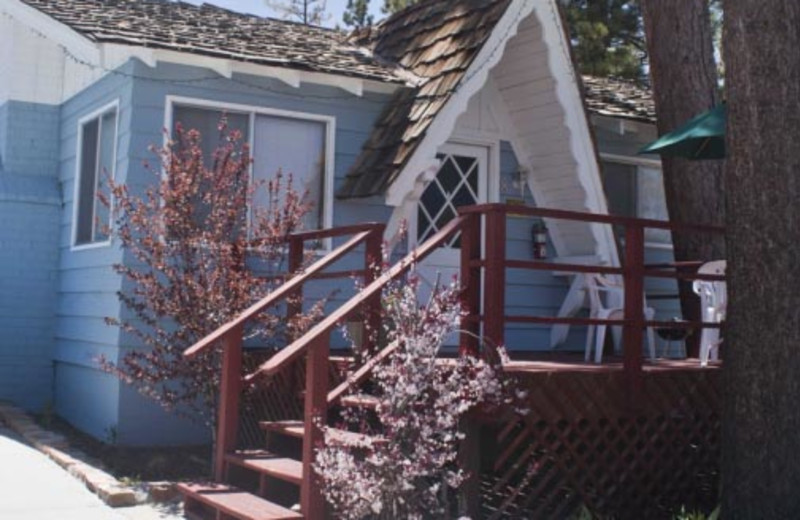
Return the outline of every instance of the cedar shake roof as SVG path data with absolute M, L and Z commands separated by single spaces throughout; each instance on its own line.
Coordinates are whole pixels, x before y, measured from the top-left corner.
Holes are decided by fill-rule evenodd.
M 395 180 L 424 137 L 433 120 L 458 88 L 467 70 L 509 5 L 510 0 L 423 0 L 417 4 L 394 15 L 375 27 L 360 34 L 354 34 L 351 39 L 370 48 L 381 59 L 398 64 L 416 83 L 416 87 L 403 89 L 394 94 L 337 195 L 342 198 L 365 197 L 380 194 Z
M 50 16 L 95 42 L 114 43 L 171 50 L 239 61 L 397 83 L 405 83 L 395 72 L 395 68 L 380 62 L 363 49 L 348 43 L 340 32 L 318 27 L 238 13 L 207 4 L 201 6 L 164 0 L 21 0 L 27 4 Z
M 655 106 L 651 91 L 646 87 L 631 81 L 615 78 L 607 78 L 588 76 L 582 76 L 585 93 L 585 99 L 588 110 L 599 115 L 629 119 L 649 123 L 655 123 L 656 119 Z
M 338 31 L 234 12 L 208 4 L 200 6 L 170 0 L 21 0 L 26 4 L 52 17 L 93 41 L 165 49 L 245 62 L 347 76 L 411 86 L 400 88 L 389 101 L 338 194 L 341 198 L 364 197 L 380 194 L 395 180 L 421 142 L 434 119 L 459 87 L 469 67 L 508 7 L 510 0 L 424 0 L 396 14 L 374 27 L 355 32 L 347 39 Z M 651 123 L 655 121 L 654 104 L 649 90 L 632 82 L 618 79 L 584 76 L 585 99 L 588 110 L 599 115 L 623 118 Z

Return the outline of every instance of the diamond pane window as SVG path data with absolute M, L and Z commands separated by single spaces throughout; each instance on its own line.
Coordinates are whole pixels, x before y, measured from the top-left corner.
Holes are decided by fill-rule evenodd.
M 453 198 L 453 204 L 457 207 L 465 206 L 472 204 L 477 200 L 473 192 L 468 185 L 465 184 L 461 187 Z
M 420 244 L 429 238 L 457 216 L 459 207 L 477 204 L 480 200 L 478 196 L 479 170 L 479 163 L 477 158 L 450 154 L 441 154 L 437 157 L 443 162 L 435 178 L 425 189 L 419 203 L 417 227 L 417 239 Z M 460 237 L 456 234 L 446 247 L 460 247 Z
M 461 171 L 465 173 L 471 173 L 476 167 L 476 162 L 474 158 L 470 157 L 459 157 L 457 156 L 453 158 Z
M 453 192 L 462 181 L 462 177 L 458 168 L 451 158 L 447 158 L 437 175 L 437 181 L 446 192 L 449 193 Z
M 442 208 L 447 199 L 442 192 L 442 190 L 436 189 L 428 189 L 423 194 L 421 198 L 421 202 L 429 211 L 438 212 L 438 209 Z

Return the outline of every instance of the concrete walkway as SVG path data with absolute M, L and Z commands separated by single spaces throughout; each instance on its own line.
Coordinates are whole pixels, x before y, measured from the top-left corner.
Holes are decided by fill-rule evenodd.
M 106 505 L 80 482 L 40 452 L 22 442 L 18 436 L 0 424 L 0 520 L 149 520 L 182 518 L 179 512 L 147 506 L 113 509 Z

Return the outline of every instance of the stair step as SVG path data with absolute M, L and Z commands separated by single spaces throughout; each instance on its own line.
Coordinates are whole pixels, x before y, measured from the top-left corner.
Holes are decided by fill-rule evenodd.
M 260 450 L 247 450 L 231 453 L 226 456 L 226 461 L 266 475 L 299 485 L 301 484 L 302 478 L 302 462 L 294 459 L 278 456 L 266 451 Z
M 290 510 L 232 486 L 214 483 L 179 483 L 176 488 L 189 500 L 194 500 L 230 516 L 243 520 L 300 520 L 304 518 L 300 513 Z M 189 516 L 198 516 L 190 511 Z
M 374 396 L 366 394 L 357 394 L 355 395 L 350 395 L 342 397 L 340 402 L 342 406 L 357 408 L 376 409 L 380 402 L 378 398 Z
M 303 421 L 295 421 L 288 420 L 284 421 L 263 421 L 259 423 L 260 428 L 266 431 L 278 433 L 297 438 L 302 438 L 304 434 L 304 425 Z
M 384 442 L 384 439 L 377 440 L 373 437 L 368 435 L 335 428 L 330 428 L 326 437 L 331 444 L 338 445 L 364 445 L 369 442 Z M 275 432 L 302 439 L 304 435 L 304 426 L 302 421 L 276 421 L 272 422 L 263 422 L 259 423 L 261 428 L 267 431 Z
M 326 436 L 326 441 L 333 445 L 358 446 L 368 446 L 370 442 L 377 444 L 386 443 L 385 439 L 359 433 L 338 429 L 331 429 L 327 431 L 330 434 Z

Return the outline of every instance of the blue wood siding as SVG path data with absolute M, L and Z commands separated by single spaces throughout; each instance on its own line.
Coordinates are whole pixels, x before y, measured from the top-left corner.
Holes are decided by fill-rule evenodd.
M 556 316 L 569 288 L 568 278 L 555 276 L 551 272 L 514 269 L 508 269 L 506 273 L 506 315 L 551 317 Z M 506 345 L 511 352 L 518 351 L 545 351 L 550 349 L 550 326 L 537 324 L 517 324 L 506 325 Z M 530 191 L 526 186 L 524 193 L 517 183 L 519 164 L 509 143 L 503 142 L 501 148 L 500 202 L 523 200 L 527 206 L 536 206 Z M 508 259 L 521 260 L 533 260 L 532 226 L 539 219 L 510 215 L 507 221 L 507 241 L 506 254 Z M 561 351 L 582 348 L 583 334 L 582 330 L 573 328 L 565 344 L 558 347 Z M 548 247 L 548 258 L 554 258 L 555 252 L 551 242 Z
M 126 163 L 125 180 L 130 187 L 141 189 L 153 182 L 153 176 L 143 168 L 143 161 L 154 162 L 154 155 L 149 151 L 150 145 L 162 145 L 168 95 L 217 103 L 277 109 L 335 117 L 335 187 L 339 186 L 368 136 L 388 97 L 367 92 L 362 98 L 336 88 L 306 84 L 296 89 L 273 79 L 236 75 L 232 80 L 221 78 L 183 83 L 170 81 L 175 78 L 207 78 L 214 75 L 207 70 L 175 64 L 160 64 L 154 70 L 136 61 L 131 61 L 130 72 L 137 77 L 126 86 L 127 98 L 121 105 L 121 123 L 119 164 Z M 176 420 L 129 388 L 122 385 L 119 392 L 116 428 L 119 442 L 126 444 L 167 444 L 198 441 L 207 437 L 203 428 Z M 392 211 L 379 198 L 356 201 L 335 201 L 333 216 L 335 226 L 367 221 L 387 221 Z M 336 293 L 329 305 L 332 309 L 353 294 L 353 281 L 340 282 L 317 282 L 308 285 L 306 294 L 310 300 Z M 335 268 L 340 269 L 360 267 L 363 252 L 359 251 L 342 260 Z M 123 337 L 117 339 L 121 352 L 134 346 Z M 87 316 L 81 323 L 89 326 L 92 318 Z M 98 336 L 100 344 L 113 339 Z M 124 316 L 129 316 L 128 310 L 120 309 Z M 124 261 L 133 262 L 127 254 Z M 102 334 L 98 328 L 94 334 Z
M 79 144 L 79 120 L 114 102 L 119 103 L 115 172 L 116 180 L 125 179 L 129 159 L 127 146 L 131 116 L 131 81 L 125 76 L 131 69 L 129 64 L 120 69 L 121 74 L 109 74 L 63 104 L 61 108 L 60 130 L 59 179 L 62 197 L 58 243 L 60 253 L 55 354 L 54 358 L 56 374 L 55 401 L 57 412 L 75 426 L 99 439 L 108 440 L 109 432 L 118 428 L 118 398 L 120 381 L 99 369 L 98 357 L 117 360 L 119 331 L 105 323 L 106 317 L 119 317 L 119 303 L 116 294 L 120 287 L 120 279 L 112 270 L 112 265 L 122 260 L 122 254 L 116 244 L 87 249 L 73 250 L 72 245 L 77 152 Z
M 39 411 L 52 401 L 52 360 L 58 255 L 57 243 L 60 200 L 57 182 L 57 146 L 59 109 L 55 106 L 10 101 L 0 106 L 0 226 L 0 400 L 9 400 L 30 410 Z

